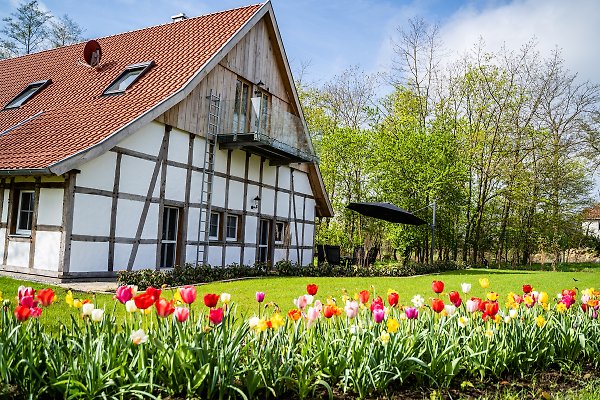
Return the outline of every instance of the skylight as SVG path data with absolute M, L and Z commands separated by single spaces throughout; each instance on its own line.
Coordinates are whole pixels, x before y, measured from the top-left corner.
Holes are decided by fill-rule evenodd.
M 127 89 L 134 83 L 154 65 L 154 61 L 149 61 L 151 62 L 147 62 L 131 65 L 126 67 L 124 71 L 115 79 L 103 93 L 104 94 L 112 94 L 123 93 Z
M 14 98 L 7 104 L 5 105 L 5 109 L 15 108 L 19 107 L 25 103 L 45 87 L 49 85 L 53 81 L 49 80 L 40 81 L 31 83 Z

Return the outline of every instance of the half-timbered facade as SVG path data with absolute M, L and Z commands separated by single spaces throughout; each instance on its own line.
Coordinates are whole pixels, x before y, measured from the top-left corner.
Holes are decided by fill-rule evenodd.
M 272 263 L 286 259 L 306 265 L 312 261 L 316 217 L 329 217 L 333 213 L 325 191 L 271 6 L 269 2 L 98 39 L 100 61 L 92 67 L 82 60 L 85 43 L 0 61 L 0 172 L 0 251 L 2 270 L 64 279 L 113 276 L 117 270 L 148 268 L 167 268 L 185 263 L 206 263 L 213 265 Z

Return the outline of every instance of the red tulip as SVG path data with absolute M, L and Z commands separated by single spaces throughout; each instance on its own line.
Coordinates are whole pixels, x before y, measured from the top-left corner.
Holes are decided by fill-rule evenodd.
M 215 309 L 210 309 L 209 314 L 209 318 L 210 322 L 216 325 L 222 322 L 224 314 L 223 308 L 217 308 Z
M 179 289 L 179 293 L 183 302 L 187 304 L 191 304 L 196 300 L 197 294 L 195 286 L 187 285 Z
M 369 291 L 365 290 L 362 290 L 359 294 L 359 299 L 362 304 L 368 303 L 370 295 Z
M 211 294 L 206 294 L 204 297 L 204 303 L 207 307 L 211 308 L 216 307 L 217 304 L 219 300 L 219 295 L 210 293 Z
M 42 308 L 40 307 L 32 307 L 30 310 L 30 317 L 33 318 L 38 318 L 40 317 L 42 312 Z
M 53 301 L 55 297 L 55 293 L 54 292 L 51 288 L 47 288 L 39 291 L 37 295 L 37 299 L 41 302 L 42 305 L 46 307 L 50 305 Z
M 431 307 L 433 311 L 437 312 L 435 313 L 440 313 L 444 308 L 445 307 L 444 302 L 440 299 L 434 299 L 433 298 Z
M 21 306 L 23 305 L 18 305 L 14 312 L 15 317 L 16 315 L 17 320 L 22 322 L 27 320 L 30 317 L 31 311 L 29 307 Z
M 316 295 L 318 290 L 318 286 L 315 284 L 308 284 L 306 288 L 307 290 L 307 294 L 314 296 Z
M 36 300 L 35 300 L 33 296 L 32 296 L 27 295 L 20 298 L 19 303 L 21 305 L 28 308 L 36 307 L 39 302 Z
M 388 302 L 390 306 L 394 307 L 398 304 L 399 300 L 399 296 L 398 293 L 394 292 L 392 292 L 388 294 Z
M 384 309 L 383 300 L 380 296 L 377 296 L 373 301 L 370 308 L 372 312 L 376 309 L 380 309 L 379 308 Z
M 156 302 L 160 298 L 162 290 L 161 289 L 157 289 L 151 286 L 146 289 L 145 293 L 149 295 L 153 298 L 153 302 Z
M 457 291 L 453 291 L 449 293 L 449 297 L 450 301 L 454 304 L 454 306 L 458 307 L 462 304 L 462 300 L 459 293 Z
M 487 301 L 485 302 L 484 303 L 484 307 L 485 313 L 489 316 L 494 316 L 498 313 L 499 307 L 498 303 L 496 302 L 491 302 Z
M 530 293 L 532 290 L 532 286 L 527 284 L 528 285 L 523 285 L 522 288 L 523 292 L 526 294 Z
M 576 296 L 576 292 L 575 290 L 565 289 L 562 292 L 562 296 L 567 296 L 574 297 Z
M 168 301 L 164 298 L 160 298 L 155 304 L 157 315 L 164 318 L 172 314 L 175 310 L 175 308 L 173 304 L 173 301 Z
M 323 313 L 325 317 L 326 318 L 330 318 L 335 315 L 335 306 L 331 305 L 327 305 L 323 307 Z
M 432 284 L 432 290 L 436 293 L 442 293 L 444 289 L 444 285 L 443 281 L 433 281 Z
M 147 293 L 141 293 L 133 298 L 134 301 L 137 308 L 143 310 L 147 309 L 153 305 L 155 301 L 153 296 Z

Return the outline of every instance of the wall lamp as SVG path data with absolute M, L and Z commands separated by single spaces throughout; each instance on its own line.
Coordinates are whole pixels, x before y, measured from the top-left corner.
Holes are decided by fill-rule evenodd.
M 258 209 L 260 204 L 261 198 L 257 195 L 252 201 L 251 209 Z

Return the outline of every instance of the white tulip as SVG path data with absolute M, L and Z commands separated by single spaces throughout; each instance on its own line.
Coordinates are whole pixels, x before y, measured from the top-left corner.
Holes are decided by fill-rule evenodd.
M 518 315 L 518 311 L 516 309 L 513 309 L 509 310 L 509 317 L 513 319 L 517 317 Z
M 103 318 L 104 310 L 102 309 L 93 309 L 91 313 L 91 317 L 92 321 L 96 322 L 100 322 Z
M 136 312 L 138 309 L 136 305 L 134 300 L 130 300 L 125 303 L 126 311 L 130 313 Z
M 143 329 L 140 329 L 136 331 L 132 331 L 131 334 L 130 338 L 134 344 L 138 345 L 147 341 L 148 337 L 144 331 Z
M 465 294 L 469 293 L 471 290 L 472 285 L 469 283 L 462 283 L 461 286 L 462 292 Z
M 261 319 L 255 316 L 251 318 L 250 318 L 248 322 L 250 328 L 255 328 L 258 324 L 260 320 Z
M 86 303 L 82 305 L 82 314 L 85 316 L 91 316 L 92 313 L 95 308 L 93 303 Z
M 456 311 L 456 307 L 454 305 L 450 304 L 446 305 L 445 305 L 444 309 L 448 315 L 449 316 L 453 315 Z

